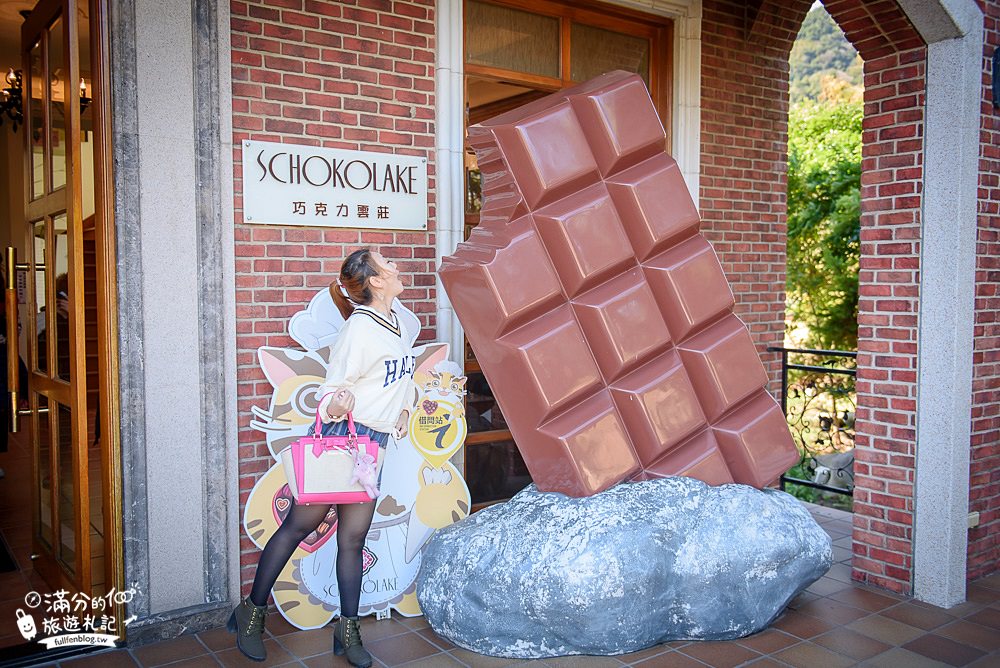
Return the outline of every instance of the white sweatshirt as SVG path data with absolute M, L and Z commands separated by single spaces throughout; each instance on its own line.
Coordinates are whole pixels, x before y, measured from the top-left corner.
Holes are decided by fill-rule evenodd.
M 328 419 L 326 408 L 332 398 L 323 396 L 342 388 L 348 389 L 354 394 L 356 402 L 352 413 L 355 423 L 361 423 L 374 430 L 392 433 L 402 408 L 409 408 L 414 396 L 415 385 L 412 378 L 415 367 L 415 358 L 412 347 L 418 333 L 408 318 L 394 317 L 391 321 L 374 309 L 358 305 L 346 322 L 331 350 L 330 361 L 325 382 L 317 391 L 320 414 L 324 422 L 343 420 L 346 416 Z

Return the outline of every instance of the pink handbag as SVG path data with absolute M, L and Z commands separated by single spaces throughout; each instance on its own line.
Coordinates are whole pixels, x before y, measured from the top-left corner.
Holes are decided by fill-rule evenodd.
M 377 479 L 382 465 L 383 449 L 366 435 L 357 435 L 351 413 L 347 415 L 349 433 L 345 435 L 322 436 L 320 415 L 317 408 L 315 428 L 315 435 L 305 436 L 294 442 L 280 453 L 282 463 L 292 494 L 298 504 L 341 504 L 370 502 L 378 497 Z

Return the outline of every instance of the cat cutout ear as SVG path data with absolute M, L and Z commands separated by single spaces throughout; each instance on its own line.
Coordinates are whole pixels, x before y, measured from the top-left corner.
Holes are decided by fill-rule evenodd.
M 278 387 L 283 383 L 293 377 L 300 375 L 316 375 L 316 365 L 312 360 L 293 359 L 294 351 L 277 348 L 260 347 L 258 351 L 258 358 L 265 375 L 273 387 Z

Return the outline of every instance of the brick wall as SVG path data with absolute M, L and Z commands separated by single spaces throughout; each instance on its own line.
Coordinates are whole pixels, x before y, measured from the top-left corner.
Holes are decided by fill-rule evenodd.
M 262 345 L 298 347 L 286 334 L 289 316 L 302 309 L 316 292 L 328 286 L 346 254 L 361 246 L 377 247 L 399 264 L 407 288 L 401 297 L 423 322 L 422 341 L 435 337 L 434 238 L 434 0 L 346 0 L 334 1 L 294 0 L 231 1 L 234 152 L 235 174 L 237 353 L 241 510 L 256 480 L 273 463 L 262 434 L 249 428 L 251 405 L 267 406 L 272 389 L 258 365 L 255 351 Z M 427 157 L 430 196 L 428 232 L 413 233 L 247 225 L 242 222 L 241 141 L 247 138 L 359 150 L 390 151 Z M 244 596 L 249 590 L 256 550 L 249 538 L 241 534 L 241 559 Z
M 979 4 L 985 15 L 984 75 L 981 120 L 981 139 L 974 332 L 972 418 L 970 484 L 970 511 L 980 512 L 980 525 L 969 532 L 968 561 L 968 577 L 972 579 L 996 571 L 1000 562 L 1000 110 L 993 109 L 990 85 L 993 76 L 991 58 L 995 49 L 1000 48 L 1000 4 L 981 0 Z
M 754 20 L 748 21 L 743 0 L 706 0 L 703 6 L 702 43 L 702 115 L 700 208 L 703 234 L 710 240 L 720 259 L 736 298 L 735 313 L 747 324 L 771 380 L 769 388 L 776 397 L 780 396 L 781 354 L 766 352 L 767 347 L 784 343 L 786 224 L 788 86 L 788 53 L 810 5 L 807 1 L 764 3 Z
M 859 334 L 856 486 L 855 490 L 854 577 L 900 592 L 909 592 L 911 582 L 916 370 L 916 325 L 922 161 L 922 134 L 925 48 L 922 41 L 895 2 L 865 3 L 858 0 L 829 0 L 824 4 L 865 60 L 865 107 L 863 154 Z M 737 296 L 737 312 L 748 324 L 773 380 L 779 378 L 780 359 L 763 348 L 783 341 L 788 89 L 788 53 L 811 3 L 767 0 L 751 7 L 740 1 L 714 0 L 704 3 L 702 78 L 702 177 L 701 206 L 705 233 L 719 254 Z
M 861 258 L 860 262 L 856 445 L 853 550 L 853 577 L 859 580 L 908 594 L 912 586 L 913 489 L 915 460 L 916 361 L 923 133 L 926 48 L 918 34 L 895 2 L 863 3 L 858 0 L 830 0 L 824 5 L 864 59 L 864 102 L 861 209 Z

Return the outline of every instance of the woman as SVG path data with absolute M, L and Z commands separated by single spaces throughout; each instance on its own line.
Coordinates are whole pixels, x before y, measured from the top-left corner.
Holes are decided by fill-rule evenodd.
M 378 253 L 365 249 L 352 252 L 342 265 L 338 281 L 329 286 L 332 298 L 346 321 L 332 350 L 326 380 L 317 392 L 324 436 L 347 434 L 346 414 L 351 411 L 357 434 L 366 434 L 385 449 L 390 430 L 399 438 L 405 437 L 413 391 L 414 356 L 411 347 L 417 333 L 406 331 L 392 308 L 393 301 L 403 290 L 397 266 Z M 237 645 L 247 657 L 261 661 L 267 658 L 262 638 L 268 593 L 294 550 L 325 518 L 331 506 L 326 504 L 294 505 L 261 554 L 250 596 L 237 606 L 228 622 L 230 631 L 238 632 Z M 362 574 L 362 549 L 374 515 L 375 502 L 337 505 L 337 578 L 342 612 L 335 626 L 334 651 L 359 668 L 367 668 L 373 661 L 360 640 L 358 613 Z

